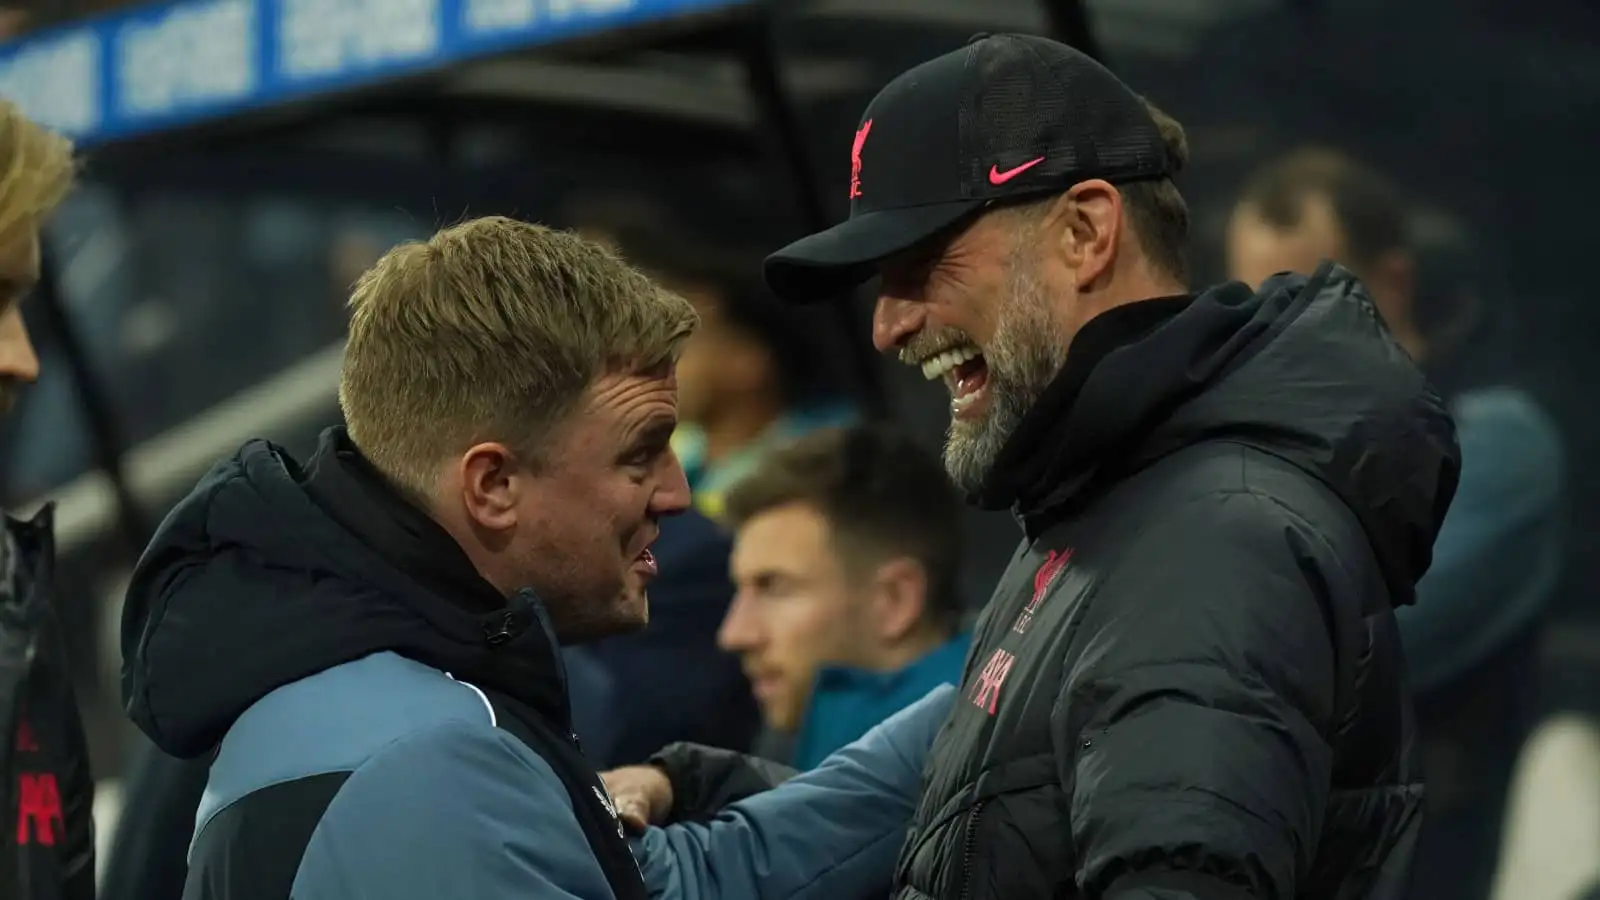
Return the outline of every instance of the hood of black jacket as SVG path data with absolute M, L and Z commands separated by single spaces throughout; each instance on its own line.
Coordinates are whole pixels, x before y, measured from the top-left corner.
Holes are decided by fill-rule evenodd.
M 1287 460 L 1332 488 L 1357 515 L 1369 537 L 1396 605 L 1412 602 L 1415 583 L 1431 563 L 1431 548 L 1456 487 L 1460 464 L 1454 426 L 1442 400 L 1403 350 L 1390 338 L 1360 283 L 1342 267 L 1327 264 L 1310 277 L 1279 275 L 1255 291 L 1234 282 L 1191 297 L 1167 298 L 1122 306 L 1090 321 L 1073 341 L 1066 366 L 1012 435 L 978 501 L 989 508 L 1012 507 L 1034 535 L 1116 482 L 1169 453 L 1203 441 L 1226 440 L 1247 444 Z
M 253 441 L 213 468 L 167 517 L 136 567 L 124 607 L 122 692 L 129 717 L 165 752 L 184 758 L 207 753 L 245 710 L 273 689 L 379 651 L 392 651 L 520 700 L 565 729 L 570 719 L 561 660 L 536 595 L 522 590 L 508 600 L 481 578 L 447 532 L 385 485 L 340 429 L 329 429 L 315 455 L 303 467 L 271 442 Z

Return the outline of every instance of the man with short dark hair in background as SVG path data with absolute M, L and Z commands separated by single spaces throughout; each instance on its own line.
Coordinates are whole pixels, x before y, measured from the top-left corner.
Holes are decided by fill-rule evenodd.
M 741 657 L 768 726 L 784 739 L 788 752 L 763 751 L 804 771 L 938 685 L 957 682 L 970 639 L 959 630 L 962 607 L 957 586 L 961 557 L 960 502 L 938 462 L 906 435 L 878 426 L 823 429 L 772 450 L 726 494 L 725 517 L 735 536 L 730 568 L 737 592 L 719 633 L 720 646 Z
M 22 900 L 93 900 L 95 888 L 95 859 L 92 822 L 93 786 L 82 723 L 71 686 L 52 596 L 54 553 L 51 507 L 25 521 L 6 516 L 0 534 L 0 897 Z M 0 410 L 9 410 L 21 388 L 38 378 L 39 364 L 22 311 L 22 303 L 42 277 L 40 229 L 72 187 L 75 169 L 70 142 L 27 118 L 15 104 L 0 99 Z
M 1417 586 L 1418 604 L 1397 611 L 1411 687 L 1416 695 L 1429 795 L 1412 894 L 1417 897 L 1471 900 L 1488 896 L 1496 867 L 1505 799 L 1517 754 L 1533 722 L 1539 629 L 1557 590 L 1563 564 L 1565 453 L 1555 423 L 1529 394 L 1508 384 L 1491 384 L 1447 395 L 1457 426 L 1463 462 L 1457 494 L 1434 545 L 1433 566 Z M 1457 321 L 1429 330 L 1420 316 L 1419 263 L 1401 193 L 1381 175 L 1333 149 L 1307 147 L 1266 165 L 1247 182 L 1230 219 L 1227 250 L 1231 276 L 1254 285 L 1281 271 L 1312 272 L 1323 259 L 1335 259 L 1360 276 L 1394 337 L 1430 375 L 1459 350 Z

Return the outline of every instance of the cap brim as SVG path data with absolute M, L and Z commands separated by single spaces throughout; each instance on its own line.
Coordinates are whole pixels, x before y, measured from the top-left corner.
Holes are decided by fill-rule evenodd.
M 963 200 L 862 213 L 826 230 L 800 239 L 765 258 L 764 277 L 770 289 L 778 298 L 791 303 L 808 303 L 837 298 L 869 280 L 875 273 L 875 264 L 930 237 L 981 207 L 983 200 Z

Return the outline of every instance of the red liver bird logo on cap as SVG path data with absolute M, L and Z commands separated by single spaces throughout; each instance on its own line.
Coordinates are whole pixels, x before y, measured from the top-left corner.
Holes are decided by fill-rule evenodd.
M 851 176 L 849 196 L 852 199 L 862 196 L 860 181 L 862 162 L 861 154 L 872 125 L 873 121 L 869 119 L 864 122 L 855 134 L 851 154 Z

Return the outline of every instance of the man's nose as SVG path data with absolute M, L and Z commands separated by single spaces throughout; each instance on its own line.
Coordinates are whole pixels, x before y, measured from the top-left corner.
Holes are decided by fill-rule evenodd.
M 19 308 L 14 305 L 0 317 L 0 377 L 31 383 L 35 382 L 39 374 L 39 362 Z
M 687 510 L 693 502 L 685 471 L 675 453 L 668 450 L 660 485 L 652 499 L 652 511 L 659 516 L 677 515 Z
M 760 641 L 760 627 L 750 601 L 744 591 L 739 591 L 735 596 L 719 628 L 717 635 L 717 645 L 725 651 L 737 653 L 747 651 L 759 645 Z
M 882 293 L 878 298 L 873 315 L 873 343 L 879 352 L 886 353 L 900 347 L 908 338 L 922 328 L 924 316 L 922 305 L 912 301 Z

